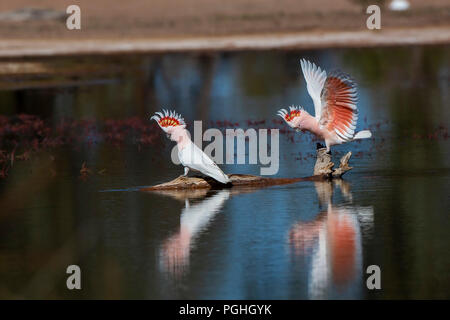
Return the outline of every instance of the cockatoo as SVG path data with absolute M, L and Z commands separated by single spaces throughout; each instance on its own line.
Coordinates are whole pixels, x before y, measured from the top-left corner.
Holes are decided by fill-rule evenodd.
M 223 173 L 223 171 L 199 148 L 191 141 L 189 133 L 186 129 L 186 125 L 183 118 L 180 115 L 173 111 L 164 110 L 161 112 L 157 112 L 150 118 L 156 121 L 161 128 L 171 140 L 177 142 L 179 160 L 184 167 L 184 176 L 187 176 L 189 169 L 199 171 L 205 175 L 210 177 L 222 183 L 226 184 L 230 182 L 229 177 Z
M 340 72 L 331 73 L 327 76 L 326 71 L 312 63 L 303 59 L 300 62 L 307 85 L 307 90 L 313 101 L 315 113 L 314 117 L 301 107 L 290 106 L 289 111 L 285 109 L 278 110 L 278 115 L 283 118 L 290 127 L 294 128 L 298 131 L 309 131 L 325 141 L 326 147 L 326 151 L 330 152 L 330 146 L 361 139 L 372 137 L 370 130 L 365 130 L 355 133 L 356 126 L 358 115 L 358 111 L 356 106 L 357 100 L 357 90 L 356 85 L 353 81 L 347 74 Z

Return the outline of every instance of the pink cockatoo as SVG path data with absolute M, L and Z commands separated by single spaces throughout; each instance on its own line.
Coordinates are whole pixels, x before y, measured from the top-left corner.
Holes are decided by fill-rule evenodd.
M 213 160 L 206 155 L 202 150 L 191 141 L 189 133 L 186 129 L 186 125 L 183 118 L 180 115 L 173 111 L 162 110 L 164 112 L 157 112 L 150 118 L 155 120 L 161 128 L 168 136 L 173 141 L 177 142 L 179 160 L 184 167 L 184 176 L 187 176 L 189 169 L 199 171 L 205 175 L 210 177 L 222 183 L 226 184 L 230 182 L 229 177 L 215 164 Z
M 357 100 L 357 90 L 356 85 L 353 81 L 347 74 L 340 72 L 331 73 L 327 76 L 326 71 L 306 60 L 302 59 L 300 63 L 307 85 L 307 90 L 313 101 L 315 113 L 314 117 L 301 107 L 290 106 L 289 111 L 285 109 L 278 110 L 278 115 L 284 119 L 290 127 L 297 129 L 299 131 L 309 131 L 325 141 L 327 152 L 330 152 L 330 146 L 361 139 L 372 137 L 370 130 L 365 130 L 355 133 L 356 126 L 358 115 L 358 111 L 356 106 Z

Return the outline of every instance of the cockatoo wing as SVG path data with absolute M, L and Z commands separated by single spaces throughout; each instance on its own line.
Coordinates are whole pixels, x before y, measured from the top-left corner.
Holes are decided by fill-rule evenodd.
M 221 169 L 215 164 L 213 160 L 206 155 L 201 149 L 197 147 L 194 143 L 191 142 L 179 152 L 179 157 L 180 161 L 183 165 L 195 170 L 199 171 L 205 175 L 209 176 L 222 183 L 226 183 L 231 182 L 227 175 L 225 175 Z
M 341 72 L 337 72 L 329 75 L 326 80 L 321 96 L 322 106 L 322 111 L 319 123 L 322 126 L 326 127 L 328 130 L 336 133 L 338 138 L 343 142 L 353 140 L 355 133 L 356 125 L 358 117 L 357 102 L 357 88 L 355 82 L 346 74 Z
M 310 62 L 304 59 L 301 59 L 300 62 L 303 74 L 307 84 L 307 90 L 312 99 L 314 104 L 315 113 L 315 117 L 318 121 L 320 119 L 322 107 L 321 97 L 321 93 L 325 82 L 327 78 L 326 70 L 321 70 L 321 68 Z

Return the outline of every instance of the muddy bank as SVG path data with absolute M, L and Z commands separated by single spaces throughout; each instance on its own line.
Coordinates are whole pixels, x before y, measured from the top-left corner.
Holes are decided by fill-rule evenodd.
M 368 16 L 365 12 L 368 4 L 378 4 L 381 8 L 382 29 L 444 27 L 449 27 L 450 15 L 450 4 L 448 0 L 410 0 L 411 8 L 406 12 L 393 12 L 388 9 L 389 0 L 235 0 L 226 2 L 218 0 L 155 0 L 149 1 L 135 0 L 121 1 L 99 0 L 92 1 L 84 0 L 75 1 L 81 7 L 81 31 L 70 31 L 66 28 L 64 18 L 67 6 L 73 3 L 57 0 L 17 0 L 0 2 L 0 39 L 29 39 L 38 38 L 43 40 L 108 39 L 132 39 L 147 38 L 224 36 L 273 33 L 361 31 L 366 29 L 366 20 Z
M 200 51 L 216 51 L 257 50 L 280 49 L 308 49 L 338 47 L 359 47 L 428 44 L 445 44 L 450 42 L 450 28 L 428 28 L 424 29 L 400 29 L 381 31 L 316 32 L 281 34 L 236 35 L 213 37 L 157 38 L 120 40 L 116 39 L 80 40 L 53 40 L 49 41 L 37 40 L 5 40 L 0 43 L 0 58 L 21 57 L 65 56 L 76 55 L 107 54 L 138 53 L 154 53 Z
M 227 3 L 217 0 L 154 0 L 150 2 L 131 0 L 113 5 L 107 0 L 86 1 L 82 0 L 77 2 L 81 9 L 81 30 L 68 31 L 65 24 L 67 5 L 56 0 L 44 0 L 37 3 L 30 0 L 19 0 L 0 3 L 0 58 L 84 54 L 106 54 L 166 52 L 173 51 L 242 50 L 339 47 L 450 43 L 450 4 L 447 0 L 411 1 L 411 9 L 406 12 L 392 12 L 387 9 L 388 1 L 371 1 L 381 6 L 381 31 L 369 31 L 366 27 L 366 15 L 367 0 L 305 0 L 301 1 L 285 0 L 238 0 Z

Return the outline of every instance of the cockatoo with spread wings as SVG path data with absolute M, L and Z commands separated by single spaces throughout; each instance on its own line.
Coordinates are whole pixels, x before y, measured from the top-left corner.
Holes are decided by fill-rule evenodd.
M 168 136 L 173 141 L 177 142 L 179 160 L 184 167 L 184 176 L 188 176 L 189 168 L 200 172 L 220 182 L 225 184 L 230 182 L 229 177 L 216 165 L 212 159 L 207 156 L 204 152 L 191 141 L 189 133 L 186 129 L 186 125 L 183 118 L 180 115 L 173 111 L 164 110 L 161 112 L 157 112 L 150 118 L 155 120 L 161 128 Z
M 300 107 L 290 106 L 289 111 L 285 109 L 278 110 L 278 115 L 282 117 L 290 127 L 303 131 L 309 131 L 325 141 L 327 152 L 330 152 L 330 146 L 361 139 L 372 137 L 371 131 L 366 130 L 355 132 L 358 117 L 357 102 L 357 90 L 356 85 L 353 81 L 347 74 L 340 72 L 335 72 L 328 75 L 325 70 L 306 60 L 302 59 L 300 62 L 302 70 L 307 86 L 307 90 L 313 101 L 315 114 L 314 117 Z

